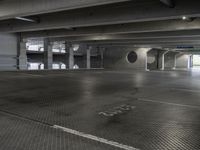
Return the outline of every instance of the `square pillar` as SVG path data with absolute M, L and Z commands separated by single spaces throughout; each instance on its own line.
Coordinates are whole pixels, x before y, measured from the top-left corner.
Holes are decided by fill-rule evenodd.
M 65 62 L 64 62 L 66 66 L 66 69 L 69 69 L 69 45 L 66 41 L 65 43 Z
M 74 51 L 72 46 L 70 46 L 69 49 L 69 69 L 73 69 L 74 65 Z
M 192 60 L 192 54 L 188 54 L 188 69 L 191 69 L 192 67 L 192 63 L 191 58 Z
M 19 45 L 18 56 L 18 67 L 16 67 L 20 70 L 27 70 L 28 69 L 27 65 L 28 67 L 27 62 L 27 54 L 26 45 L 26 41 L 20 41 Z
M 161 70 L 164 70 L 165 68 L 165 55 L 170 51 L 165 51 L 162 55 L 162 66 Z
M 150 49 L 146 51 L 145 54 L 146 54 L 145 57 L 145 71 L 150 71 L 148 68 L 148 52 L 152 50 Z
M 101 48 L 100 50 L 101 62 L 101 68 L 104 68 L 104 52 L 106 49 L 105 48 Z
M 50 42 L 48 39 L 45 39 L 44 42 L 44 69 L 52 69 L 53 61 L 53 54 L 52 50 L 53 48 L 53 44 L 51 43 Z
M 180 54 L 175 54 L 174 59 L 174 65 L 173 70 L 175 70 L 177 65 L 177 55 L 178 55 Z
M 87 69 L 91 69 L 91 51 L 92 47 L 88 47 L 87 50 L 86 54 L 87 56 Z

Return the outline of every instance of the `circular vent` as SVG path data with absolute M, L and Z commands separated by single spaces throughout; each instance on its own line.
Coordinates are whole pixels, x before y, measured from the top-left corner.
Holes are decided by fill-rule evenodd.
M 132 51 L 128 53 L 127 58 L 127 59 L 129 63 L 135 63 L 137 60 L 137 54 L 133 51 Z

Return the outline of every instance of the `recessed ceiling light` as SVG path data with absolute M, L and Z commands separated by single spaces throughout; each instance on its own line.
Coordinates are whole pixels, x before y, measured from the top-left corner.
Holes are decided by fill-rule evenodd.
M 184 16 L 183 15 L 182 20 L 186 20 L 187 18 L 188 17 Z

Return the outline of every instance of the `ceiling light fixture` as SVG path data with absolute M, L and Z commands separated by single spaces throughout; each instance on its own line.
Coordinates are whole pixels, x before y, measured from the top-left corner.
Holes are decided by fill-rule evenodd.
M 187 18 L 188 17 L 184 16 L 183 15 L 182 20 L 187 20 Z
M 15 17 L 15 19 L 24 21 L 31 22 L 37 22 L 35 20 L 22 17 Z

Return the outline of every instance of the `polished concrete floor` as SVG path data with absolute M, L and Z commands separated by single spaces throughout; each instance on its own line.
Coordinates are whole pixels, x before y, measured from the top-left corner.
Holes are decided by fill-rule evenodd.
M 120 149 L 133 150 L 200 150 L 200 71 L 196 70 L 192 71 L 165 71 L 161 72 L 157 71 L 150 72 L 134 71 L 121 71 L 98 70 L 94 71 L 54 71 L 32 72 L 0 72 L 0 150 L 120 150 Z M 55 125 L 63 128 L 55 128 Z

